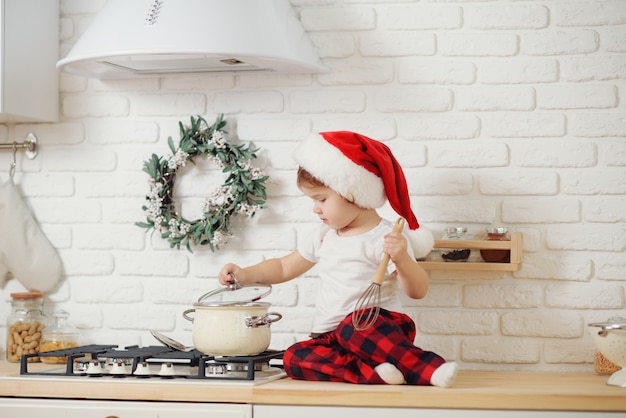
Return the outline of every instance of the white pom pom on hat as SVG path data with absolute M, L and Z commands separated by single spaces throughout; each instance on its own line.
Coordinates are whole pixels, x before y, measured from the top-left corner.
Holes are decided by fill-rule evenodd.
M 348 131 L 334 131 L 311 135 L 298 146 L 293 155 L 296 162 L 328 187 L 358 206 L 369 209 L 382 207 L 387 200 L 395 212 L 404 218 L 410 231 L 406 231 L 416 258 L 423 258 L 432 250 L 434 243 L 433 234 L 427 229 L 420 226 L 411 208 L 407 184 L 402 168 L 386 145 L 363 135 Z

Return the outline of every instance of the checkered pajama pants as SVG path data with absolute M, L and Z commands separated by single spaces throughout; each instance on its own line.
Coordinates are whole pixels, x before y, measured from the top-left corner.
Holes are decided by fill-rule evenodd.
M 339 325 L 336 330 L 325 333 L 317 337 L 294 344 L 285 351 L 283 361 L 286 373 L 291 378 L 300 380 L 345 382 L 361 384 L 385 384 L 373 367 L 386 362 L 391 363 L 401 371 L 408 385 L 429 385 L 432 374 L 445 360 L 433 352 L 425 351 L 413 344 L 416 333 L 415 323 L 405 314 L 381 309 L 378 319 L 373 326 L 365 330 L 356 331 L 352 323 L 352 314 L 348 315 Z

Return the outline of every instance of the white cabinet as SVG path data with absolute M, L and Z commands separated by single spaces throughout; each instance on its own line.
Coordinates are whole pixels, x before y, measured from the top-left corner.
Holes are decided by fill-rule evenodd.
M 7 418 L 182 418 L 252 418 L 252 406 L 243 404 L 178 403 L 166 402 L 104 401 L 43 399 L 15 398 L 0 398 L 0 417 Z
M 350 418 L 354 417 L 363 418 L 414 418 L 418 417 L 431 418 L 619 418 L 624 418 L 624 412 L 583 412 L 561 411 L 531 411 L 481 410 L 439 409 L 378 408 L 340 407 L 330 407 L 266 405 L 254 405 L 254 418 Z
M 430 418 L 624 418 L 624 412 L 600 412 L 542 411 L 530 410 L 526 411 L 438 409 L 384 408 L 362 407 L 290 406 L 282 405 L 262 405 L 207 403 L 126 401 L 102 401 L 62 399 L 12 398 L 0 398 L 0 417 L 5 418 L 177 418 L 326 418 L 382 418 L 386 417 L 401 418 L 425 417 Z
M 56 121 L 58 117 L 59 90 L 58 73 L 56 69 L 56 62 L 59 57 L 59 0 L 0 0 L 0 123 L 13 122 L 37 122 Z

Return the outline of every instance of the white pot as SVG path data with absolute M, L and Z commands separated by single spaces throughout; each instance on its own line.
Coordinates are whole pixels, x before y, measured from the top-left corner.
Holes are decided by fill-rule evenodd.
M 270 304 L 263 302 L 235 303 L 227 304 L 214 304 L 203 302 L 194 303 L 194 308 L 184 311 L 183 317 L 192 322 L 192 339 L 195 348 L 202 353 L 213 356 L 252 356 L 263 352 L 269 347 L 271 338 L 270 324 L 281 319 L 282 315 L 275 312 L 268 312 Z M 193 312 L 193 316 L 188 315 Z

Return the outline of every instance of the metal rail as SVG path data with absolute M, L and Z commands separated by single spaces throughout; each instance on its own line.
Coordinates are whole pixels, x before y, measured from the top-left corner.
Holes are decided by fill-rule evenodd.
M 23 142 L 3 143 L 0 144 L 0 151 L 5 150 L 10 150 L 14 152 L 14 154 L 19 150 L 24 150 L 25 154 L 28 159 L 33 159 L 37 156 L 38 152 L 38 144 L 37 137 L 33 133 L 29 133 Z

